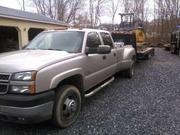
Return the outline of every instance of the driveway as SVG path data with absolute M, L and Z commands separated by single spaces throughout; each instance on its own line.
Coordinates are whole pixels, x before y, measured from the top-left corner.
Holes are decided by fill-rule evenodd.
M 80 116 L 75 124 L 68 128 L 63 130 L 52 126 L 50 122 L 46 122 L 34 125 L 24 125 L 4 123 L 0 122 L 0 135 L 179 135 L 180 133 L 180 57 L 169 53 L 161 49 L 156 49 L 155 56 L 149 60 L 145 61 L 141 61 L 136 64 L 136 71 L 135 76 L 131 79 L 121 77 L 117 77 L 113 83 L 107 87 L 102 90 L 92 97 L 87 99 L 83 106 Z

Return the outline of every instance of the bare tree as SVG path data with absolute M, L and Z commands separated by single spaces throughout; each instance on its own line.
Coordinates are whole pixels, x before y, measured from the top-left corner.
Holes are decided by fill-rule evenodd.
M 83 13 L 82 15 L 82 13 L 77 16 L 76 21 L 75 27 L 80 28 L 86 28 L 90 27 L 90 20 L 88 14 L 88 12 Z
M 114 26 L 115 16 L 117 12 L 120 2 L 120 0 L 110 0 L 110 3 L 111 11 L 110 11 L 112 19 L 112 30 L 114 30 Z
M 55 19 L 69 23 L 75 23 L 76 18 L 78 10 L 82 7 L 83 0 L 33 0 L 33 2 L 39 14 L 45 15 Z
M 66 21 L 65 16 L 66 14 L 69 1 L 70 0 L 55 0 L 55 6 L 56 4 L 55 9 L 57 13 L 57 19 L 62 21 Z
M 138 19 L 143 23 L 145 20 L 145 13 L 147 9 L 146 10 L 147 6 L 146 8 L 145 5 L 147 2 L 147 0 L 134 0 L 133 12 L 135 13 L 137 19 Z
M 76 19 L 76 16 L 79 9 L 80 11 L 82 4 L 83 4 L 81 0 L 72 0 L 74 1 L 70 1 L 68 7 L 69 10 L 68 13 L 66 21 L 68 23 L 73 22 L 75 25 L 76 21 L 75 23 Z
M 106 0 L 89 0 L 89 11 L 90 19 L 91 27 L 94 28 L 96 26 L 101 23 L 101 18 L 100 20 L 101 15 L 104 10 L 104 5 L 107 4 L 108 1 Z
M 89 8 L 90 20 L 90 24 L 93 29 L 94 26 L 94 16 L 93 18 L 94 14 L 94 5 L 93 0 L 89 0 Z
M 144 22 L 147 15 L 147 7 L 145 6 L 147 2 L 147 0 L 124 0 L 124 12 L 127 13 L 134 13 L 136 18 L 136 21 L 139 21 Z
M 17 0 L 17 1 L 21 8 L 21 10 L 25 11 L 25 1 L 23 0 Z
M 48 0 L 49 5 L 48 3 L 47 7 L 48 11 L 48 15 L 52 18 L 55 18 L 55 15 L 57 14 L 53 14 L 53 6 L 54 8 L 53 0 Z
M 48 9 L 46 8 L 47 2 L 46 4 L 46 0 L 33 0 L 33 4 L 34 3 L 38 13 L 44 15 L 46 15 Z
M 36 8 L 38 13 L 49 17 L 52 18 L 54 18 L 55 20 L 56 15 L 54 11 L 55 11 L 54 4 L 54 0 L 33 0 L 33 2 Z
M 174 29 L 179 22 L 180 24 L 179 20 L 180 2 L 179 0 L 154 0 L 154 19 L 152 23 L 153 23 L 153 28 L 155 34 L 154 39 L 159 42 L 162 41 L 160 40 L 166 41 L 170 40 L 170 34 Z
M 134 1 L 130 0 L 123 0 L 123 4 L 124 10 L 125 13 L 129 13 L 132 12 L 132 8 L 131 10 L 132 6 L 132 2 Z

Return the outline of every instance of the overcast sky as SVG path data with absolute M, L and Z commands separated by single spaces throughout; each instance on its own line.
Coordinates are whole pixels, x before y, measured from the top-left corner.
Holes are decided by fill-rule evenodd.
M 0 0 L 0 5 L 3 6 L 12 8 L 17 9 L 21 9 L 20 4 L 19 6 L 18 0 Z M 148 19 L 151 20 L 152 20 L 153 16 L 152 15 L 153 9 L 153 5 L 152 1 L 154 0 L 149 0 L 147 4 L 147 6 L 149 10 Z M 111 23 L 111 19 L 108 14 L 109 13 L 104 13 L 107 15 L 102 16 L 101 19 L 102 23 Z M 27 11 L 36 12 L 31 6 L 28 6 L 29 2 L 26 6 L 27 6 L 26 9 Z M 117 14 L 116 16 L 115 23 L 119 23 L 120 22 L 120 18 Z M 122 9 L 121 9 L 117 12 L 122 12 Z M 27 3 L 28 0 L 26 0 Z M 119 6 L 121 6 L 120 4 Z

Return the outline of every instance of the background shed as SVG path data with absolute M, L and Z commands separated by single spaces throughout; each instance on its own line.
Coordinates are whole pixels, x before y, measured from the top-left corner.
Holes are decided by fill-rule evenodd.
M 11 51 L 20 49 L 35 37 L 36 35 L 45 30 L 54 29 L 67 29 L 68 25 L 66 23 L 52 19 L 49 18 L 45 16 L 34 13 L 26 12 L 9 8 L 4 7 L 0 6 L 0 53 L 3 52 Z

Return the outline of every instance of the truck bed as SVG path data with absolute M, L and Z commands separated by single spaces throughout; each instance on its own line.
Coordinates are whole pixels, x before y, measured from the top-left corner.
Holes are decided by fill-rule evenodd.
M 154 54 L 155 49 L 151 47 L 146 47 L 148 48 L 144 48 L 140 50 L 141 49 L 137 49 L 137 59 L 149 59 L 149 56 L 153 56 Z

